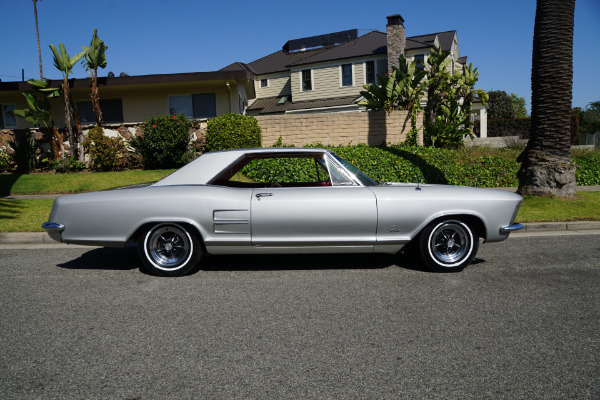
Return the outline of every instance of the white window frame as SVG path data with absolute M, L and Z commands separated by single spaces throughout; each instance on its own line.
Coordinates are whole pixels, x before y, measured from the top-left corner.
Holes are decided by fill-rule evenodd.
M 14 119 L 14 125 L 8 125 L 7 122 L 7 115 L 5 111 L 5 107 L 7 107 L 11 106 L 13 110 L 9 110 L 7 111 L 12 111 L 16 109 L 15 105 L 13 104 L 0 104 L 2 115 L 3 125 L 1 128 L 10 129 L 19 127 L 18 126 L 18 124 L 16 115 L 11 115 L 11 119 Z
M 300 91 L 301 92 L 311 92 L 315 90 L 314 72 L 314 68 L 306 68 L 308 69 L 303 69 L 299 70 Z M 304 90 L 303 79 L 303 71 L 307 71 L 305 70 L 310 70 L 311 78 L 311 89 L 309 90 Z
M 355 86 L 355 75 L 356 77 L 355 70 L 355 64 L 353 63 L 345 63 L 339 65 L 339 82 L 340 88 L 353 87 Z M 343 78 L 343 66 L 346 65 L 350 65 L 351 67 L 351 76 L 352 80 L 351 85 L 344 85 Z
M 363 64 L 363 81 L 365 85 L 373 84 L 377 84 L 377 78 L 378 64 L 379 60 L 365 60 Z M 371 83 L 367 82 L 367 63 L 369 62 L 373 62 L 374 70 L 374 81 Z
M 259 80 L 261 81 L 260 82 L 259 87 L 262 88 L 269 88 L 270 86 L 270 79 L 268 78 L 263 78 Z M 263 86 L 263 81 L 267 82 L 265 86 Z

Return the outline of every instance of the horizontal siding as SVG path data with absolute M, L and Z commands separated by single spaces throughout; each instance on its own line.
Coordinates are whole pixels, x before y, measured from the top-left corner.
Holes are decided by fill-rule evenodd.
M 290 95 L 291 93 L 290 77 L 286 76 L 272 77 L 264 76 L 256 79 L 255 82 L 256 97 L 259 98 L 273 97 L 286 95 Z M 265 79 L 269 79 L 269 87 L 260 87 L 261 79 Z
M 304 101 L 331 98 L 342 97 L 354 95 L 359 96 L 365 84 L 365 73 L 364 64 L 367 59 L 363 59 L 350 62 L 340 62 L 339 64 L 313 67 L 313 90 L 305 92 L 301 91 L 300 70 L 291 71 L 291 82 L 293 98 L 294 101 Z M 343 87 L 341 84 L 340 65 L 348 63 L 353 64 L 353 86 Z M 380 69 L 383 65 L 383 72 L 386 72 L 388 66 L 384 58 L 377 61 L 377 72 L 382 73 Z

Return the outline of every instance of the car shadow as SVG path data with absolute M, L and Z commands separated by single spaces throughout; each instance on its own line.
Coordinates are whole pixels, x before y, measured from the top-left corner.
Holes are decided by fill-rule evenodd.
M 82 254 L 78 257 L 74 259 L 61 264 L 57 264 L 58 267 L 68 269 L 113 270 L 120 271 L 136 269 L 141 266 L 141 262 L 138 256 L 135 246 L 127 246 L 123 248 L 94 248 Z
M 310 270 L 372 270 L 393 267 L 427 273 L 433 272 L 423 264 L 417 256 L 409 252 L 404 252 L 396 255 L 384 254 L 293 254 L 271 255 L 232 255 L 206 256 L 195 271 L 262 271 L 273 270 L 277 271 Z M 137 252 L 135 245 L 129 245 L 124 248 L 95 248 L 84 253 L 75 259 L 56 265 L 61 268 L 70 269 L 110 270 L 121 271 L 139 269 L 142 264 Z M 477 258 L 471 262 L 471 266 L 484 263 L 483 259 Z

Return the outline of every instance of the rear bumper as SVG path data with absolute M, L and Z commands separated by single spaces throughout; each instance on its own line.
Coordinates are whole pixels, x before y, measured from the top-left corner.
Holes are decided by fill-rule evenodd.
M 61 224 L 55 223 L 47 222 L 43 224 L 42 223 L 42 227 L 48 234 L 52 239 L 58 242 L 62 242 L 61 233 L 65 228 L 65 226 Z
M 508 234 L 512 232 L 520 230 L 524 228 L 525 227 L 521 224 L 516 223 L 511 225 L 503 226 L 500 229 L 500 233 L 503 234 Z

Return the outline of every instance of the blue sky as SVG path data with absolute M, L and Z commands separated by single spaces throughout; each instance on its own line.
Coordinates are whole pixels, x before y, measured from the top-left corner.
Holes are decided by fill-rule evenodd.
M 453 30 L 457 30 L 461 56 L 467 56 L 481 74 L 477 86 L 485 90 L 503 90 L 524 97 L 529 110 L 531 99 L 530 81 L 531 69 L 531 53 L 535 12 L 535 0 L 475 1 L 467 0 L 451 3 L 436 0 L 407 2 L 323 1 L 304 0 L 300 2 L 157 0 L 41 0 L 37 4 L 44 73 L 45 78 L 56 79 L 62 75 L 53 66 L 49 44 L 64 43 L 71 56 L 80 51 L 82 45 L 89 45 L 94 27 L 108 46 L 108 67 L 99 74 L 104 77 L 109 71 L 136 75 L 217 70 L 235 61 L 250 62 L 280 49 L 287 40 L 356 28 L 360 29 L 385 31 L 386 16 L 397 13 L 403 16 L 408 36 Z M 3 39 L 0 43 L 0 79 L 8 81 L 21 80 L 21 69 L 25 69 L 25 78 L 39 78 L 39 73 L 32 0 L 0 0 L 0 28 Z M 600 100 L 600 79 L 598 72 L 600 61 L 600 0 L 577 0 L 575 15 L 573 106 L 585 107 L 589 102 Z M 83 67 L 76 66 L 74 76 L 80 78 L 87 76 Z

